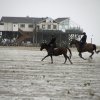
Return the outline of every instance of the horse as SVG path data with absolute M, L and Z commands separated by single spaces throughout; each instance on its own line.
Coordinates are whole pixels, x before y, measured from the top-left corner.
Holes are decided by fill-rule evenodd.
M 41 52 L 44 48 L 45 50 L 46 48 L 47 54 L 41 61 L 43 61 L 46 57 L 50 56 L 51 58 L 51 63 L 53 63 L 53 57 L 51 56 L 56 56 L 63 55 L 65 59 L 64 65 L 66 63 L 67 57 L 69 61 L 72 65 L 71 59 L 70 61 L 72 55 L 71 51 L 68 47 L 64 48 L 66 47 L 62 47 L 54 48 L 54 50 L 52 54 L 51 51 L 51 47 L 46 43 L 42 43 L 40 48 Z M 67 56 L 67 48 L 69 50 L 70 56 Z
M 92 56 L 94 55 L 94 51 L 98 54 L 100 51 L 100 50 L 96 51 L 97 46 L 95 44 L 89 43 L 85 43 L 81 51 L 80 48 L 80 41 L 73 39 L 72 39 L 70 43 L 70 47 L 71 46 L 74 44 L 76 46 L 77 50 L 79 53 L 80 58 L 85 59 L 83 60 L 87 60 L 83 57 L 82 56 L 83 51 L 84 52 L 88 52 L 92 54 L 89 56 L 92 60 Z

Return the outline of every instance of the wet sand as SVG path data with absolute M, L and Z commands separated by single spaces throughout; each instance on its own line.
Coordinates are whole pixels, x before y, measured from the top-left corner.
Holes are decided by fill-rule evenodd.
M 41 51 L 37 48 L 29 47 L 0 47 L 0 100 L 100 100 L 100 54 L 94 54 L 94 55 L 92 60 L 88 59 L 88 58 L 90 54 L 88 53 L 84 53 L 83 56 L 89 60 L 82 60 L 78 55 L 78 51 L 77 53 L 76 49 L 71 48 L 72 52 L 72 60 L 73 64 L 71 65 L 68 60 L 65 65 L 64 63 L 63 65 L 64 60 L 64 56 L 53 57 L 54 62 L 52 65 L 50 62 L 51 59 L 49 57 L 42 62 L 41 59 L 46 55 L 46 51 L 45 50 Z

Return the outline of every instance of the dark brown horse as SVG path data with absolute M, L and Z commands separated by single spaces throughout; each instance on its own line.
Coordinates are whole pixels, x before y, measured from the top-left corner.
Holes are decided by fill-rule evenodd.
M 79 55 L 82 59 L 87 60 L 83 58 L 82 55 L 83 52 L 87 52 L 91 53 L 90 57 L 92 60 L 92 57 L 94 53 L 94 50 L 97 54 L 98 52 L 99 54 L 100 50 L 96 51 L 96 47 L 97 48 L 95 44 L 87 43 L 86 43 L 82 49 L 81 51 L 80 48 L 80 41 L 73 39 L 72 40 L 70 43 L 70 47 L 71 46 L 74 44 L 76 47 L 79 53 Z
M 43 43 L 42 43 L 40 48 L 41 52 L 43 49 L 47 49 L 46 50 L 48 54 L 41 60 L 43 61 L 46 57 L 50 56 L 51 58 L 51 63 L 53 63 L 53 59 L 52 56 L 58 56 L 63 54 L 64 58 L 65 58 L 65 62 L 63 63 L 66 63 L 67 57 L 69 61 L 72 65 L 71 59 L 70 61 L 72 55 L 71 51 L 68 47 L 64 48 L 64 47 L 55 48 L 53 54 L 51 52 L 51 47 L 47 45 L 49 44 Z M 67 49 L 68 49 L 70 53 L 70 57 L 67 56 Z

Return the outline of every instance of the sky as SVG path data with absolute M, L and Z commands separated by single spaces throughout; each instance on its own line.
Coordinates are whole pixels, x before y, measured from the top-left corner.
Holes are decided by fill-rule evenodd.
M 28 16 L 33 17 L 50 17 L 54 19 L 61 17 L 70 17 L 70 19 L 79 25 L 87 35 L 87 42 L 91 42 L 91 37 L 92 39 L 92 43 L 97 44 L 95 45 L 100 45 L 100 27 L 99 29 L 100 23 L 100 0 L 0 0 L 0 19 L 3 16 L 20 17 L 24 17 Z

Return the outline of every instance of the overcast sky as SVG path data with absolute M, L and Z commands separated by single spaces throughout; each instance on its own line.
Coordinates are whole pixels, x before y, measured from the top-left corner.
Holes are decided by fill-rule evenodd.
M 88 37 L 87 42 L 91 42 L 91 38 L 93 38 L 93 43 L 100 45 L 100 0 L 0 0 L 0 19 L 3 16 L 21 17 L 27 17 L 25 16 L 36 17 L 50 17 L 54 19 L 60 17 L 69 17 L 81 27 L 86 32 Z

